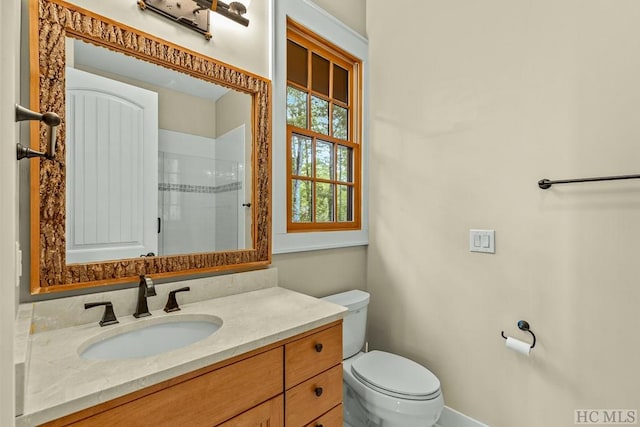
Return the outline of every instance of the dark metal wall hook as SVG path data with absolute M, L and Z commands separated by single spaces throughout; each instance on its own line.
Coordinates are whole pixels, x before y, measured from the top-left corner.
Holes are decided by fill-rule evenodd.
M 61 121 L 60 117 L 55 113 L 51 112 L 41 113 L 35 112 L 24 107 L 16 104 L 15 109 L 15 122 L 26 121 L 30 121 L 34 120 L 42 122 L 48 126 L 48 153 L 39 152 L 19 143 L 17 145 L 17 159 L 20 160 L 24 158 L 40 157 L 52 160 L 55 158 L 56 142 L 56 128 L 60 125 Z
M 519 320 L 517 323 L 518 328 L 523 331 L 528 332 L 532 335 L 533 339 L 533 344 L 529 347 L 532 349 L 535 347 L 536 343 L 536 337 L 534 333 L 530 330 L 530 326 L 528 322 L 524 320 Z M 504 331 L 501 331 L 501 336 L 505 339 L 507 339 L 507 336 L 505 336 Z

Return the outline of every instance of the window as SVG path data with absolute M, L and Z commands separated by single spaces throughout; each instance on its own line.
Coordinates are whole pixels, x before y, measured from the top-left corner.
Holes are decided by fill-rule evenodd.
M 358 230 L 361 226 L 361 141 L 362 135 L 361 62 L 293 21 L 287 20 L 286 68 L 287 166 L 287 232 Z
M 273 186 L 272 249 L 273 254 L 358 246 L 368 244 L 368 177 L 367 168 L 369 131 L 367 122 L 368 100 L 368 78 L 369 48 L 367 39 L 353 30 L 312 2 L 296 0 L 274 0 L 273 26 L 274 30 L 272 73 L 273 82 L 272 165 Z M 352 159 L 345 158 L 351 165 L 352 176 L 348 179 L 347 191 L 354 193 L 347 200 L 352 206 L 343 203 L 342 213 L 351 211 L 354 221 L 312 222 L 291 222 L 292 149 L 290 144 L 293 129 L 295 134 L 311 139 L 310 148 L 300 143 L 301 155 L 307 153 L 310 161 L 316 157 L 312 150 L 314 139 L 338 144 L 352 149 Z M 348 133 L 348 139 L 327 139 L 332 135 L 315 134 L 310 127 L 287 126 L 287 88 L 291 86 L 301 91 L 309 100 L 304 107 L 307 112 L 311 110 L 311 94 L 319 95 L 320 99 L 330 102 L 336 97 L 332 94 L 323 96 L 310 86 L 288 81 L 288 37 L 290 33 L 292 42 L 306 51 L 306 79 L 310 83 L 309 70 L 313 66 L 311 52 L 330 63 L 347 71 L 346 80 L 349 121 L 344 128 Z M 299 180 L 306 185 L 307 194 L 300 191 L 300 196 L 312 196 L 316 181 L 332 184 L 315 178 L 315 165 L 309 162 L 306 171 L 300 164 L 300 171 L 312 175 Z M 315 209 L 313 199 L 307 198 L 307 215 L 312 215 Z M 332 203 L 333 214 L 340 209 Z M 324 54 L 330 49 L 334 55 Z M 340 180 L 336 174 L 334 185 Z M 333 90 L 332 80 L 328 86 Z M 339 99 L 334 104 L 341 105 Z M 338 161 L 334 158 L 334 168 Z

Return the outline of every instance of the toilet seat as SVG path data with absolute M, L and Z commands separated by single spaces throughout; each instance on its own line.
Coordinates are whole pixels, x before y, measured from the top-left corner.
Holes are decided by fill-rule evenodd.
M 364 354 L 351 364 L 351 370 L 354 376 L 369 387 L 388 396 L 410 400 L 430 400 L 440 396 L 440 383 L 437 377 L 427 369 L 417 363 L 403 357 L 393 354 L 380 351 L 372 351 Z

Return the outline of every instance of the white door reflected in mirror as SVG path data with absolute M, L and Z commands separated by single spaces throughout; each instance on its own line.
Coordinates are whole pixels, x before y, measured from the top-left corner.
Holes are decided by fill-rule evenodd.
M 158 184 L 156 172 L 158 155 L 158 98 L 155 92 L 72 68 L 66 67 L 67 106 L 66 161 L 67 183 L 66 190 L 67 210 L 67 262 L 73 263 L 133 257 L 157 251 L 158 239 L 154 223 L 157 217 Z

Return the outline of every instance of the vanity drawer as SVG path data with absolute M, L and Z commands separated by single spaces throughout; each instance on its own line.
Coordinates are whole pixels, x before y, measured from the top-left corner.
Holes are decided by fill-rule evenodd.
M 289 427 L 297 427 L 305 425 L 331 409 L 342 402 L 342 365 L 340 364 L 300 384 L 285 392 L 285 425 Z
M 281 393 L 283 389 L 282 346 L 210 372 L 167 388 L 152 394 L 76 422 L 72 426 L 103 426 L 110 425 L 143 426 L 187 426 L 191 427 L 216 425 L 263 402 Z
M 337 325 L 292 342 L 285 345 L 285 388 L 288 389 L 315 375 L 326 370 L 342 361 L 342 324 Z
M 340 404 L 310 423 L 304 427 L 343 427 L 343 406 L 344 405 Z

